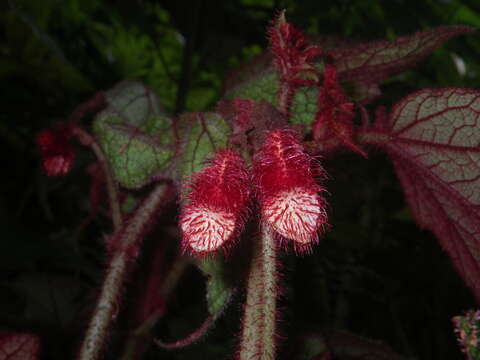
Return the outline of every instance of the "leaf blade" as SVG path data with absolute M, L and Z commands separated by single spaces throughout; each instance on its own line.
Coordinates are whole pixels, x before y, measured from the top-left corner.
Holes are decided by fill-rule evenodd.
M 425 89 L 408 96 L 396 104 L 390 115 L 390 141 L 384 145 L 393 162 L 403 188 L 408 203 L 418 224 L 434 233 L 443 248 L 449 255 L 456 269 L 467 285 L 473 292 L 477 300 L 480 301 L 480 194 L 476 189 L 480 189 L 480 92 L 467 89 L 447 88 L 443 89 Z
M 141 83 L 124 80 L 106 93 L 108 107 L 96 116 L 93 126 L 94 133 L 109 161 L 114 177 L 123 187 L 133 189 L 139 188 L 149 183 L 155 178 L 168 178 L 171 172 L 172 160 L 175 156 L 177 151 L 176 140 L 172 120 L 164 114 L 158 98 L 151 89 Z
M 38 336 L 30 333 L 20 333 L 6 332 L 4 333 L 0 333 L 0 359 L 9 360 L 34 360 L 38 359 L 40 350 L 40 340 Z
M 382 81 L 388 77 L 403 71 L 414 65 L 450 38 L 463 34 L 474 32 L 473 28 L 466 26 L 444 26 L 433 29 L 417 32 L 410 35 L 399 37 L 393 41 L 378 41 L 363 43 L 349 47 L 340 48 L 332 51 L 331 55 L 337 67 L 343 78 L 369 83 Z

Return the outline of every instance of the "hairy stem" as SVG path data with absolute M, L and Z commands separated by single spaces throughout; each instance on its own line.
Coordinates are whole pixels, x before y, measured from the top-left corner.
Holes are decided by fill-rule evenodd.
M 280 86 L 279 95 L 278 93 L 279 103 L 279 108 L 282 113 L 288 116 L 290 107 L 291 97 L 293 90 L 289 83 L 286 81 L 282 81 Z
M 109 264 L 99 298 L 78 356 L 78 360 L 95 360 L 100 357 L 103 346 L 107 339 L 110 326 L 117 314 L 120 303 L 122 291 L 122 286 L 128 272 L 129 265 L 135 252 L 129 251 L 134 246 L 138 244 L 142 239 L 148 226 L 157 214 L 160 206 L 164 204 L 168 186 L 165 184 L 159 184 L 153 190 L 136 211 L 126 225 L 125 225 L 114 234 L 116 246 Z
M 277 310 L 276 305 L 278 288 L 277 271 L 277 247 L 275 241 L 273 230 L 269 225 L 263 224 L 262 227 L 261 236 L 254 246 L 254 252 L 247 284 L 247 297 L 245 305 L 240 347 L 238 355 L 238 360 L 250 360 L 254 359 L 269 360 L 275 359 L 276 345 L 275 347 L 276 319 Z
M 103 170 L 105 176 L 110 208 L 112 215 L 112 219 L 115 231 L 119 230 L 122 224 L 122 217 L 118 195 L 118 189 L 117 184 L 113 178 L 109 164 L 101 148 L 91 135 L 76 125 L 73 129 L 74 134 L 83 145 L 90 147 L 95 154 Z
M 68 119 L 68 123 L 75 125 L 79 125 L 80 121 L 89 113 L 95 113 L 101 110 L 107 106 L 106 96 L 104 92 L 97 92 L 91 99 L 86 102 L 79 105 L 75 109 Z
M 165 342 L 159 339 L 154 339 L 154 341 L 158 346 L 162 348 L 171 350 L 172 349 L 182 348 L 195 342 L 202 338 L 215 322 L 215 318 L 212 314 L 205 319 L 205 320 L 200 327 L 199 327 L 194 331 L 184 338 L 170 343 Z
M 357 143 L 369 145 L 382 145 L 387 143 L 390 139 L 390 138 L 389 134 L 385 131 L 378 131 L 370 129 L 367 128 L 362 130 L 357 133 L 356 137 Z

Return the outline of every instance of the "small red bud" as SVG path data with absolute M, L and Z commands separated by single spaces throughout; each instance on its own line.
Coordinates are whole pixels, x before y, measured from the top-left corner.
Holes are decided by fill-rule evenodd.
M 319 193 L 325 190 L 316 183 L 314 174 L 320 177 L 324 175 L 323 169 L 317 164 L 313 169 L 314 159 L 304 152 L 303 148 L 294 131 L 289 129 L 274 130 L 267 133 L 265 142 L 259 152 L 254 156 L 254 178 L 259 191 L 259 199 L 261 207 L 262 220 L 269 224 L 283 237 L 294 241 L 295 248 L 301 251 L 310 249 L 310 245 L 318 241 L 318 231 L 327 223 L 327 217 L 325 209 L 326 203 Z
M 273 63 L 279 72 L 282 81 L 286 82 L 293 86 L 313 86 L 317 85 L 318 77 L 318 73 L 314 65 L 314 61 L 324 54 L 320 47 L 314 45 L 310 45 L 301 31 L 286 21 L 284 11 L 282 11 L 276 19 L 272 23 L 268 31 L 270 47 L 270 51 L 274 57 Z
M 71 168 L 75 158 L 75 153 L 68 139 L 72 136 L 70 127 L 64 127 L 66 126 L 55 129 L 46 129 L 38 133 L 36 140 L 46 174 L 49 176 L 58 176 L 67 174 Z
M 180 225 L 183 232 L 182 244 L 185 251 L 190 251 L 194 254 L 208 254 L 220 248 L 231 245 L 233 239 L 237 236 L 244 224 L 250 192 L 249 177 L 245 164 L 241 156 L 232 150 L 220 150 L 207 162 L 207 166 L 194 175 L 187 187 L 186 199 L 188 203 L 183 207 L 180 221 Z
M 324 74 L 324 80 L 323 87 L 319 90 L 318 105 L 319 110 L 316 115 L 316 119 L 312 129 L 314 139 L 318 142 L 326 144 L 328 143 L 332 144 L 336 143 L 345 146 L 353 151 L 358 153 L 367 158 L 367 153 L 355 143 L 354 136 L 354 126 L 352 122 L 355 116 L 355 105 L 349 99 L 343 90 L 340 84 L 338 72 L 336 66 L 331 64 L 326 64 Z

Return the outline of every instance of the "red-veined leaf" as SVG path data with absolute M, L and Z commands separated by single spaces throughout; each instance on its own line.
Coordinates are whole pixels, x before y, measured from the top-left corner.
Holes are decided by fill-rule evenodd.
M 390 141 L 384 145 L 392 159 L 404 190 L 406 198 L 419 225 L 432 231 L 452 260 L 456 269 L 473 292 L 476 298 L 480 303 L 480 138 L 480 92 L 468 89 L 445 88 L 447 89 L 426 89 L 408 96 L 395 105 L 389 118 L 391 128 Z
M 472 33 L 474 29 L 467 26 L 444 26 L 415 33 L 410 35 L 399 37 L 392 42 L 383 40 L 378 41 L 357 43 L 349 39 L 330 37 L 311 37 L 313 43 L 320 46 L 324 51 L 328 51 L 329 55 L 333 60 L 342 79 L 353 81 L 357 86 L 370 90 L 376 87 L 378 83 L 392 75 L 399 73 L 413 66 L 450 38 L 467 33 Z M 227 97 L 233 97 L 228 94 L 239 92 L 238 88 L 249 87 L 257 81 L 264 86 L 264 82 L 257 80 L 271 75 L 274 71 L 272 64 L 272 55 L 267 51 L 254 58 L 248 63 L 228 74 L 225 81 L 223 92 Z M 372 94 L 356 95 L 364 103 L 372 100 Z M 320 60 L 317 64 L 319 71 L 323 72 L 323 64 Z M 277 81 L 276 77 L 273 81 Z
M 0 333 L 0 360 L 34 360 L 38 359 L 40 347 L 40 343 L 39 338 L 35 335 L 27 333 Z
M 93 124 L 94 135 L 105 153 L 114 177 L 124 188 L 137 189 L 157 179 L 171 177 L 172 165 L 173 160 L 177 154 L 178 146 L 174 129 L 173 120 L 165 115 L 159 99 L 152 89 L 141 83 L 127 80 L 118 84 L 113 88 L 105 93 L 107 105 L 103 111 L 97 114 Z
M 363 43 L 349 47 L 343 47 L 330 52 L 339 73 L 343 79 L 349 79 L 355 81 L 364 82 L 368 84 L 379 82 L 394 74 L 401 72 L 414 65 L 450 38 L 463 34 L 474 32 L 473 28 L 466 26 L 446 26 L 418 32 L 411 35 L 399 37 L 393 41 L 378 41 Z

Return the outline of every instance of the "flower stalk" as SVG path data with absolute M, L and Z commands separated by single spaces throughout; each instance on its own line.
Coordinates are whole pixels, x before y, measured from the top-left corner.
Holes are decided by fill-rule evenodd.
M 114 235 L 114 249 L 96 307 L 90 322 L 78 356 L 78 360 L 94 360 L 99 359 L 105 342 L 109 333 L 108 330 L 116 317 L 121 299 L 123 284 L 125 280 L 133 258 L 137 251 L 130 251 L 133 247 L 138 246 L 152 220 L 158 213 L 160 207 L 166 203 L 166 196 L 168 193 L 169 186 L 165 184 L 159 184 L 148 196 L 135 212 L 130 220 L 118 231 Z
M 75 135 L 82 144 L 89 147 L 95 154 L 99 163 L 102 168 L 106 183 L 110 209 L 112 215 L 112 219 L 114 230 L 116 231 L 122 226 L 122 215 L 118 193 L 118 186 L 114 179 L 107 159 L 99 144 L 95 140 L 93 137 L 84 130 L 78 126 L 74 126 L 72 130 L 73 135 Z
M 238 360 L 248 360 L 252 359 L 273 360 L 276 356 L 276 332 L 277 310 L 278 283 L 277 256 L 278 248 L 276 242 L 274 231 L 270 225 L 266 224 L 262 224 L 261 234 L 259 240 L 254 242 L 253 257 L 247 283 L 247 296 L 244 311 L 244 315 L 240 339 L 241 339 L 240 346 L 238 353 Z

